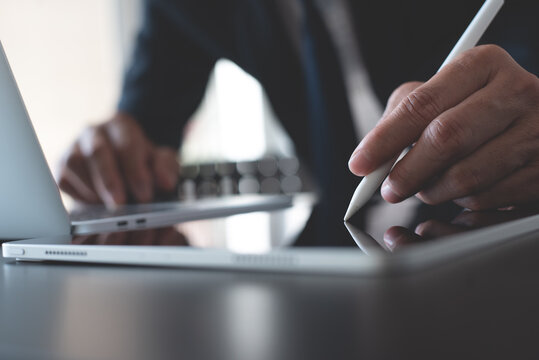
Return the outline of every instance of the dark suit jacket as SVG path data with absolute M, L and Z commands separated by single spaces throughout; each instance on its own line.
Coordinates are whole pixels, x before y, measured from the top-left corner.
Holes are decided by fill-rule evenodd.
M 308 134 L 308 104 L 301 64 L 273 0 L 147 0 L 144 21 L 130 68 L 126 75 L 119 108 L 133 115 L 141 124 L 152 140 L 160 144 L 178 146 L 183 125 L 200 103 L 211 71 L 216 61 L 221 58 L 228 58 L 259 80 L 263 86 L 277 115 L 295 143 L 300 156 L 311 168 L 316 160 L 312 153 L 311 139 Z M 350 0 L 350 7 L 355 19 L 357 36 L 362 55 L 376 93 L 383 104 L 396 86 L 406 81 L 417 80 L 425 81 L 434 74 L 484 0 L 447 1 L 425 0 L 394 0 L 380 1 Z M 330 208 L 344 211 L 358 180 L 347 169 L 348 158 L 357 144 L 353 134 L 350 110 L 343 83 L 343 75 L 327 31 L 319 16 L 314 15 L 310 22 L 313 36 L 317 43 L 317 57 L 331 131 L 328 135 L 333 139 L 332 167 L 327 169 L 332 177 L 333 185 L 323 190 L 325 201 L 331 202 Z M 539 70 L 539 29 L 538 25 L 539 1 L 508 0 L 483 39 L 482 43 L 495 43 L 506 49 L 524 68 L 536 74 Z M 336 218 L 340 223 L 340 213 Z

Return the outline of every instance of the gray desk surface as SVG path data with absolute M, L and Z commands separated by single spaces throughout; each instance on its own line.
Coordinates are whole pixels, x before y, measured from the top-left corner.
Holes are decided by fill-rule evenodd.
M 64 264 L 17 263 L 8 259 L 0 260 L 0 359 L 236 359 L 286 359 L 411 358 L 473 358 L 537 358 L 539 325 L 539 243 L 535 237 L 419 273 L 387 278 L 339 278 L 153 268 Z

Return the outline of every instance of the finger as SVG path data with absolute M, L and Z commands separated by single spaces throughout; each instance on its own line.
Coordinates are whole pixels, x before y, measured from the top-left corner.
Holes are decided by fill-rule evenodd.
M 153 147 L 148 140 L 140 127 L 135 120 L 125 114 L 117 114 L 112 120 L 106 123 L 104 127 L 112 145 L 118 156 L 118 161 L 127 187 L 137 202 L 149 202 L 153 197 L 153 180 L 150 166 L 151 154 Z
M 118 167 L 114 152 L 104 132 L 98 129 L 94 129 L 84 134 L 80 141 L 81 151 L 86 158 L 92 182 L 97 193 L 103 202 L 109 207 L 116 207 L 117 205 L 125 203 L 125 189 Z
M 507 55 L 502 55 L 503 50 L 493 46 L 480 46 L 466 52 L 447 65 L 427 82 L 413 91 L 401 101 L 397 107 L 383 118 L 380 122 L 362 141 L 356 150 L 353 161 L 355 172 L 359 175 L 366 175 L 395 156 L 405 148 L 417 140 L 429 123 L 445 111 L 455 106 L 485 85 L 496 71 L 499 62 L 492 59 Z
M 420 82 L 409 82 L 400 86 L 393 92 L 388 100 L 386 108 L 382 117 L 391 112 L 399 103 L 405 97 L 412 91 L 418 87 L 423 84 Z M 357 175 L 360 175 L 356 166 L 356 162 L 353 160 L 359 148 L 356 148 L 351 157 L 348 163 L 349 168 L 351 172 Z M 393 162 L 398 158 L 394 157 Z
M 412 231 L 404 227 L 398 226 L 393 226 L 386 231 L 383 236 L 384 242 L 391 251 L 394 251 L 403 246 L 424 241 L 421 237 Z
M 527 136 L 526 130 L 518 127 L 512 127 L 502 135 L 493 139 L 467 157 L 463 159 L 446 171 L 442 175 L 436 182 L 418 194 L 418 198 L 429 204 L 435 204 L 467 196 L 487 188 L 509 175 L 529 161 L 528 156 L 529 152 L 525 145 Z
M 536 161 L 527 165 L 488 189 L 473 195 L 454 200 L 455 203 L 463 207 L 473 210 L 480 210 L 502 208 L 517 205 L 532 204 L 539 201 L 539 188 L 537 185 L 539 182 L 539 161 Z
M 150 202 L 153 198 L 153 181 L 150 166 L 150 147 L 139 144 L 130 143 L 129 145 L 118 149 L 120 166 L 121 166 L 124 177 L 129 189 L 137 202 Z
M 463 232 L 469 229 L 466 227 L 451 223 L 452 224 L 445 223 L 441 221 L 437 220 L 429 220 L 420 224 L 416 227 L 415 232 L 420 236 L 425 239 L 429 239 L 438 238 L 443 236 L 447 236 Z
M 70 152 L 62 167 L 59 177 L 58 182 L 60 189 L 68 194 L 76 200 L 87 203 L 101 203 L 99 197 L 93 188 L 92 181 L 88 170 L 86 166 L 84 157 L 81 152 L 78 144 L 75 144 L 70 151 Z
M 156 186 L 160 189 L 167 191 L 173 191 L 177 183 L 180 169 L 177 157 L 177 152 L 170 148 L 166 147 L 157 147 L 154 152 L 153 156 L 152 167 Z
M 408 154 L 395 165 L 384 185 L 383 198 L 390 202 L 398 202 L 418 192 L 435 176 L 463 157 L 471 153 L 490 139 L 504 131 L 515 119 L 516 110 L 514 106 L 503 104 L 498 93 L 503 92 L 503 82 L 495 82 L 490 86 L 476 92 L 456 106 L 444 112 L 426 126 L 422 134 Z
M 68 195 L 74 200 L 78 202 L 90 204 L 96 204 L 100 202 L 98 198 L 96 196 L 96 201 L 93 201 L 89 200 L 82 195 L 79 191 L 68 182 L 62 179 L 64 179 L 65 178 L 61 178 L 58 184 L 60 188 L 64 193 Z
M 76 173 L 70 170 L 71 169 L 66 169 L 65 174 L 60 178 L 59 183 L 60 188 L 65 192 L 76 199 L 85 203 L 93 204 L 102 203 L 98 195 L 95 190 L 91 186 L 91 179 L 89 174 L 84 174 Z

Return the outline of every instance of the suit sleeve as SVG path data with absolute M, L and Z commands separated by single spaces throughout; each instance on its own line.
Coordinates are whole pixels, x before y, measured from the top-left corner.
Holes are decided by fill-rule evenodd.
M 204 94 L 208 79 L 217 57 L 192 36 L 196 31 L 185 31 L 186 24 L 178 24 L 176 19 L 167 14 L 168 9 L 156 0 L 147 0 L 145 4 L 143 24 L 137 39 L 131 63 L 125 75 L 121 97 L 118 105 L 118 109 L 131 115 L 139 122 L 149 138 L 157 144 L 179 147 L 183 126 L 199 105 Z

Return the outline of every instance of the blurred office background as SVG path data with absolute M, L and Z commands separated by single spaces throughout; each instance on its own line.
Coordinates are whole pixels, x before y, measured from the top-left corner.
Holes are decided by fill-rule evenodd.
M 141 0 L 0 0 L 0 39 L 3 43 L 40 141 L 51 169 L 55 170 L 63 153 L 86 125 L 104 120 L 113 113 L 119 94 L 123 74 L 129 61 L 141 16 Z M 215 67 L 205 99 L 190 123 L 188 135 L 181 152 L 182 163 L 232 161 L 256 159 L 268 154 L 280 156 L 292 156 L 294 151 L 291 143 L 276 120 L 258 82 L 230 62 L 222 59 Z
M 140 0 L 0 0 L 0 39 L 4 46 L 46 157 L 54 173 L 65 151 L 87 125 L 105 120 L 114 112 L 121 87 L 122 76 L 128 64 L 142 13 Z M 203 102 L 190 121 L 180 156 L 183 164 L 239 162 L 259 159 L 269 155 L 279 158 L 289 158 L 294 155 L 293 145 L 275 118 L 259 83 L 228 60 L 221 60 L 216 65 Z M 309 217 L 311 202 L 305 202 L 285 211 L 273 214 L 257 213 L 235 216 L 210 225 L 202 221 L 181 229 L 196 244 L 197 238 L 206 239 L 208 231 L 213 231 L 235 250 L 267 250 L 271 243 L 283 245 L 297 235 Z M 288 182 L 290 189 L 281 192 L 297 192 L 301 185 L 294 173 L 282 169 L 283 188 Z M 253 248 L 252 229 L 268 235 Z M 263 192 L 264 180 L 252 189 Z M 251 173 L 241 176 L 243 180 L 256 179 Z M 263 170 L 265 162 L 250 162 Z M 64 201 L 69 208 L 73 203 L 64 195 Z M 259 176 L 276 177 L 273 173 Z M 204 189 L 204 178 L 199 187 Z

